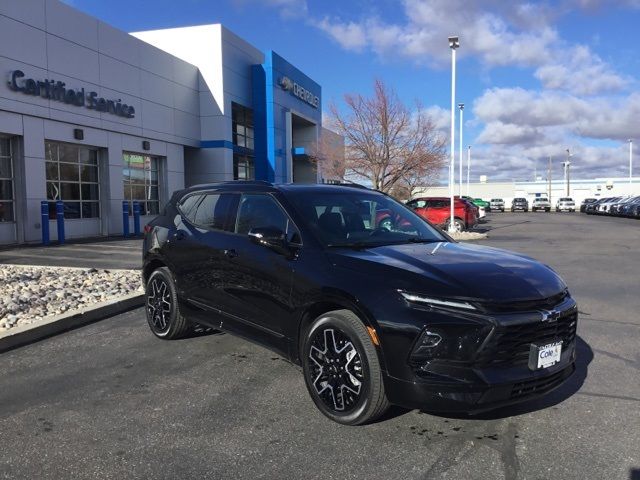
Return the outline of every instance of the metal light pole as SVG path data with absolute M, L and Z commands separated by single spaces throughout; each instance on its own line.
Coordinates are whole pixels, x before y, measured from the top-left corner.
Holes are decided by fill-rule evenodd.
M 462 158 L 463 150 L 463 119 L 464 103 L 460 103 L 458 106 L 460 110 L 459 133 L 459 196 L 462 197 L 463 169 L 463 165 L 462 167 L 463 162 Z
M 450 213 L 449 232 L 455 232 L 454 219 L 454 195 L 455 141 L 455 94 L 456 62 L 456 50 L 460 45 L 458 36 L 453 36 L 448 38 L 449 44 L 452 54 L 451 100 L 451 123 L 450 170 L 449 180 L 450 202 Z
M 567 198 L 568 197 L 570 197 L 570 166 L 571 164 L 570 159 L 572 155 L 570 154 L 570 150 L 568 149 L 566 150 L 567 154 L 567 159 L 565 163 L 564 162 L 565 169 L 566 191 Z
M 632 149 L 632 139 L 628 139 L 629 145 L 629 180 L 630 190 L 629 195 L 633 194 L 632 193 L 632 174 L 633 170 Z
M 470 173 L 471 153 L 471 146 L 468 146 L 467 159 L 467 190 L 466 195 L 469 196 L 469 187 Z

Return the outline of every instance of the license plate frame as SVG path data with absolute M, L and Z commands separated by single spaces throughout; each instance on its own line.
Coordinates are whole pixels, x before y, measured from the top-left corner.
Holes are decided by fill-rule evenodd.
M 543 345 L 531 344 L 529 355 L 529 368 L 532 370 L 538 370 L 550 367 L 557 364 L 561 359 L 563 341 L 558 341 Z

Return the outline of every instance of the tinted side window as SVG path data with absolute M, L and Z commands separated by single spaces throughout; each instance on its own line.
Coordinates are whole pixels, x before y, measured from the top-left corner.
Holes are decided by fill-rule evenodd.
M 198 194 L 193 194 L 181 199 L 178 205 L 178 208 L 183 215 L 191 221 L 193 221 L 195 212 L 195 208 L 199 202 L 202 198 L 202 195 Z
M 234 200 L 238 195 L 228 193 L 206 193 L 194 209 L 193 207 L 188 218 L 195 224 L 205 228 L 221 230 L 230 230 L 233 224 Z
M 276 228 L 286 233 L 289 242 L 297 243 L 301 243 L 301 238 L 297 230 L 286 214 L 275 200 L 270 195 L 264 194 L 246 194 L 242 196 L 238 210 L 238 216 L 236 224 L 236 233 L 247 235 L 252 228 Z

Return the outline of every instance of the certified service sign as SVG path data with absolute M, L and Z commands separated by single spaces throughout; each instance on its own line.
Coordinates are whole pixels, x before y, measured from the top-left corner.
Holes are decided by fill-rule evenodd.
M 315 95 L 311 92 L 298 84 L 289 78 L 285 76 L 280 78 L 279 83 L 283 90 L 291 92 L 295 96 L 315 108 L 319 108 L 319 97 Z

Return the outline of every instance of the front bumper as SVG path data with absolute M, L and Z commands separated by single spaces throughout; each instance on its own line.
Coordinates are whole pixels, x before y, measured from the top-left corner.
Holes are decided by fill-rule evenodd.
M 392 377 L 387 377 L 385 384 L 388 399 L 392 403 L 404 407 L 436 412 L 464 412 L 473 414 L 527 401 L 543 396 L 561 386 L 575 371 L 575 347 L 569 361 L 562 361 L 552 367 L 536 372 L 532 372 L 505 382 L 480 384 L 460 385 L 447 385 L 418 381 L 411 382 Z

